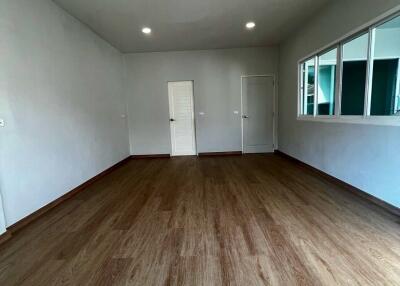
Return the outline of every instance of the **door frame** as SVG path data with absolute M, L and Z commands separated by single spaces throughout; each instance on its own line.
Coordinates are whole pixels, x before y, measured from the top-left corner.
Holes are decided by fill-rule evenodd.
M 196 154 L 192 156 L 198 156 L 197 137 L 197 131 L 196 133 L 197 125 L 196 119 L 195 88 L 195 81 L 193 80 L 169 80 L 166 82 L 167 88 L 168 108 L 168 121 L 170 121 L 171 110 L 169 109 L 171 108 L 170 104 L 169 83 L 190 82 L 192 83 L 192 103 L 193 121 L 194 143 L 195 153 Z M 171 157 L 177 157 L 182 155 L 174 155 L 174 148 L 172 138 L 171 126 L 171 122 L 169 122 L 170 143 L 171 145 Z
M 244 134 L 243 101 L 243 80 L 247 78 L 256 77 L 267 77 L 272 78 L 273 82 L 273 110 L 272 114 L 273 118 L 272 120 L 273 124 L 273 135 L 272 133 L 273 139 L 273 151 L 277 150 L 278 148 L 278 136 L 277 132 L 278 128 L 278 114 L 277 109 L 278 111 L 277 89 L 277 84 L 276 75 L 272 73 L 273 74 L 258 74 L 242 75 L 241 78 L 241 121 L 242 149 L 242 153 L 245 154 L 244 141 Z

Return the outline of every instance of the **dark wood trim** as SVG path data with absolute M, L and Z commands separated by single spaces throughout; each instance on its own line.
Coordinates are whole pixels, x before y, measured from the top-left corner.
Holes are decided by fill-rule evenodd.
M 1 245 L 7 241 L 12 237 L 11 233 L 7 230 L 6 232 L 0 235 L 0 245 Z
M 132 159 L 147 159 L 164 158 L 171 158 L 171 155 L 169 154 L 150 154 L 146 155 L 131 155 Z
M 384 201 L 370 194 L 339 179 L 303 162 L 298 159 L 291 156 L 279 150 L 275 150 L 275 154 L 286 158 L 296 163 L 300 164 L 309 169 L 317 173 L 321 176 L 333 183 L 341 187 L 345 190 L 350 192 L 365 200 L 382 208 L 390 213 L 400 217 L 400 208 L 399 208 Z
M 218 156 L 236 156 L 244 154 L 241 152 L 243 151 L 231 151 L 227 152 L 211 152 L 199 153 L 198 156 L 201 157 Z
M 43 207 L 31 214 L 19 221 L 7 228 L 7 232 L 8 232 L 10 236 L 19 231 L 48 212 L 52 209 L 86 189 L 86 188 L 110 173 L 117 169 L 131 160 L 131 156 L 130 156 L 119 162 L 90 179 L 69 192 L 52 202 Z

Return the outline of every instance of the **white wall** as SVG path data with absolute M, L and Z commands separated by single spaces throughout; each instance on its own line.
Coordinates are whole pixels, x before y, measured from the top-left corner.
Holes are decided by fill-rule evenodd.
M 400 127 L 376 126 L 296 121 L 297 111 L 297 62 L 302 58 L 348 33 L 390 9 L 399 5 L 399 0 L 354 0 L 350 1 L 340 0 L 334 1 L 311 20 L 309 24 L 293 35 L 282 46 L 280 52 L 280 68 L 279 109 L 280 113 L 279 128 L 279 146 L 280 150 L 363 190 L 392 204 L 400 207 L 400 186 L 395 178 L 399 177 L 400 163 L 400 155 L 398 151 L 400 139 Z
M 0 0 L 0 118 L 6 119 L 6 128 L 0 128 L 0 189 L 3 196 L 7 227 L 64 194 L 129 155 L 127 123 L 121 116 L 125 111 L 122 88 L 122 55 L 49 0 Z
M 2 197 L 0 192 L 0 235 L 6 232 L 6 225 L 4 213 L 3 202 Z
M 277 73 L 278 65 L 278 50 L 275 46 L 270 48 L 261 48 L 172 52 L 131 54 L 125 56 L 126 87 L 127 95 L 131 149 L 131 154 L 171 154 L 171 147 L 167 81 L 194 80 L 194 91 L 196 118 L 197 152 L 241 151 L 241 114 L 234 114 L 234 111 L 241 111 L 241 75 Z M 205 116 L 200 116 L 198 112 L 204 112 Z

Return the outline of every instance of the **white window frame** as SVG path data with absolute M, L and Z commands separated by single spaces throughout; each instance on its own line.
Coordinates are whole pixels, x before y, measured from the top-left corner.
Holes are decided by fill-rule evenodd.
M 398 107 L 397 112 L 400 112 L 400 58 L 398 58 L 398 73 L 396 89 L 395 106 L 397 109 Z
M 400 116 L 393 115 L 389 116 L 370 116 L 371 105 L 373 66 L 373 60 L 375 41 L 375 32 L 377 27 L 395 18 L 400 16 L 400 4 L 395 8 L 390 10 L 382 15 L 351 32 L 328 45 L 310 54 L 298 61 L 298 109 L 297 120 L 312 121 L 331 123 L 343 123 L 358 124 L 379 125 L 400 126 Z M 366 83 L 364 105 L 364 113 L 362 116 L 346 115 L 341 115 L 342 84 L 343 62 L 343 45 L 366 33 L 368 34 L 368 46 Z M 319 56 L 337 47 L 336 93 L 335 91 L 335 110 L 334 115 L 317 115 L 318 88 Z M 302 86 L 302 64 L 314 58 L 315 64 L 315 83 L 314 106 L 314 115 L 307 115 L 303 114 L 303 103 Z M 400 81 L 398 81 L 398 90 L 400 93 Z
M 366 29 L 363 29 L 341 41 L 339 45 L 340 47 L 340 55 L 338 55 L 338 61 L 340 61 L 338 65 L 339 70 L 339 74 L 338 79 L 339 79 L 338 86 L 338 100 L 337 119 L 347 119 L 344 121 L 352 121 L 356 122 L 366 117 L 366 100 L 368 89 L 368 85 L 369 83 L 368 79 L 369 75 L 368 64 L 370 39 L 369 38 L 370 33 L 370 28 Z M 364 35 L 368 36 L 367 56 L 366 54 L 367 62 L 367 67 L 365 76 L 366 80 L 365 92 L 364 101 L 363 115 L 342 115 L 342 95 L 343 71 L 343 67 L 344 59 L 343 61 L 344 47 L 345 45 L 363 36 Z
M 317 69 L 316 71 L 317 65 L 317 61 L 315 56 L 306 59 L 298 65 L 298 77 L 299 75 L 298 82 L 299 86 L 298 91 L 298 117 L 313 117 L 314 115 L 303 114 L 304 110 L 304 102 L 303 97 L 307 94 L 302 92 L 306 90 L 307 83 L 304 87 L 304 90 L 302 85 L 303 83 L 303 74 L 302 65 L 305 64 L 311 60 L 314 60 L 314 67 L 315 71 L 314 86 L 315 84 L 314 93 L 314 110 L 313 114 L 315 114 L 316 108 L 315 110 L 315 106 L 317 95 L 317 78 L 318 80 L 317 73 Z
M 318 119 L 328 119 L 337 117 L 337 101 L 336 101 L 339 95 L 338 90 L 338 72 L 341 73 L 338 70 L 339 50 L 339 44 L 332 46 L 320 52 L 316 55 L 316 98 L 314 104 L 314 117 Z M 335 94 L 334 97 L 335 102 L 335 107 L 334 114 L 332 115 L 319 115 L 318 112 L 318 102 L 319 80 L 319 75 L 320 57 L 326 53 L 330 52 L 331 51 L 335 49 L 337 49 L 337 53 L 336 64 L 337 65 L 336 70 Z

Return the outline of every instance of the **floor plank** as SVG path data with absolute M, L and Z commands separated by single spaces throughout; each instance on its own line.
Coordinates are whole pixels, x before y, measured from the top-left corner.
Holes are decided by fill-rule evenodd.
M 81 193 L 51 211 L 19 232 L 0 248 L 0 285 L 239 285 L 400 285 L 400 219 L 342 189 L 309 169 L 277 155 L 247 155 L 239 156 L 133 160 L 97 182 Z

